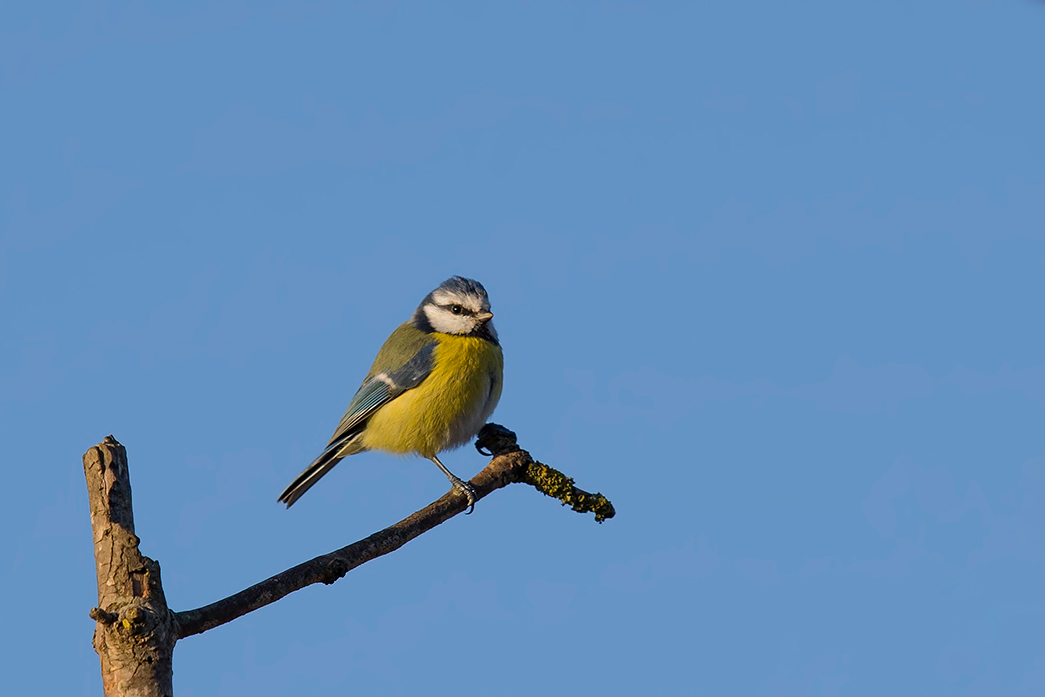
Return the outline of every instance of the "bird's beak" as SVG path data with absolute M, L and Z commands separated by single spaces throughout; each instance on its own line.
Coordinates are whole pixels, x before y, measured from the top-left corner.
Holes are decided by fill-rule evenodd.
M 493 313 L 487 312 L 479 313 L 475 316 L 481 323 L 485 323 L 489 321 L 489 320 L 493 318 Z

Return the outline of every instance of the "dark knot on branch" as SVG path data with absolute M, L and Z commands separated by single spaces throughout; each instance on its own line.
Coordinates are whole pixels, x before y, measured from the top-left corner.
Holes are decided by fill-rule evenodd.
M 513 452 L 519 451 L 516 434 L 508 429 L 498 424 L 487 423 L 480 430 L 477 436 L 475 447 L 480 454 L 487 457 L 504 455 Z
M 110 625 L 117 621 L 119 618 L 118 614 L 102 610 L 101 608 L 95 607 L 89 612 L 89 616 L 96 621 L 106 625 Z
M 329 561 L 325 570 L 325 574 L 322 579 L 322 582 L 327 585 L 332 584 L 344 576 L 349 570 L 349 566 L 345 561 L 337 556 Z

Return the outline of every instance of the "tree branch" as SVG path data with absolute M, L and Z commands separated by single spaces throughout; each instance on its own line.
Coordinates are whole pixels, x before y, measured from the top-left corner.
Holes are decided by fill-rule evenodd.
M 353 569 L 371 560 L 394 551 L 413 539 L 465 510 L 468 501 L 460 491 L 453 489 L 435 502 L 395 524 L 360 541 L 303 563 L 224 599 L 198 609 L 175 613 L 179 639 L 204 632 L 278 600 L 291 593 L 316 583 L 332 584 Z M 593 511 L 600 522 L 615 515 L 612 506 L 603 496 L 589 494 L 573 487 L 573 481 L 548 466 L 535 462 L 527 452 L 518 448 L 514 433 L 494 424 L 488 424 L 480 433 L 475 447 L 482 453 L 496 455 L 488 466 L 471 480 L 477 500 L 513 482 L 529 483 L 548 495 L 558 498 L 580 512 Z
M 175 613 L 168 609 L 160 581 L 159 563 L 140 554 L 134 528 L 126 450 L 110 435 L 102 443 L 87 452 L 83 459 L 90 503 L 99 593 L 99 603 L 89 614 L 96 622 L 94 645 L 100 656 L 104 690 L 107 697 L 170 697 L 172 693 L 172 658 L 175 641 L 215 628 L 314 583 L 333 583 L 356 567 L 394 550 L 466 509 L 466 497 L 456 488 L 420 511 L 363 540 L 298 565 L 227 598 L 198 609 Z M 470 481 L 478 500 L 513 482 L 527 483 L 580 512 L 593 512 L 598 523 L 615 515 L 612 505 L 604 496 L 576 489 L 571 478 L 534 460 L 517 446 L 515 434 L 500 426 L 488 423 L 480 432 L 475 446 L 481 454 L 494 456 L 489 465 Z

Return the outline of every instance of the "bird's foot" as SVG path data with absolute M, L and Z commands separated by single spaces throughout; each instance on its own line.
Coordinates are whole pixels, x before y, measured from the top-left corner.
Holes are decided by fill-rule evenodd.
M 462 480 L 452 473 L 436 456 L 433 455 L 428 458 L 439 467 L 439 468 L 449 480 L 455 489 L 459 490 L 467 496 L 468 506 L 466 514 L 470 514 L 474 508 L 477 498 L 475 490 L 470 484 Z
M 454 488 L 459 490 L 467 497 L 468 507 L 466 514 L 470 514 L 474 509 L 477 498 L 475 490 L 470 483 L 466 482 L 455 476 L 451 476 L 450 480 Z

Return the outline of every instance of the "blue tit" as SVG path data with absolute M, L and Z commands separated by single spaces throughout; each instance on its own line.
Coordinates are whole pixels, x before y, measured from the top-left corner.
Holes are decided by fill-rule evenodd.
M 427 295 L 409 320 L 397 328 L 384 343 L 363 383 L 357 391 L 324 451 L 283 491 L 278 500 L 289 507 L 343 458 L 373 449 L 402 455 L 415 453 L 434 462 L 455 487 L 467 496 L 470 512 L 476 500 L 473 488 L 450 472 L 437 457 L 440 452 L 463 445 L 476 435 L 495 409 L 502 391 L 503 355 L 492 320 L 487 290 L 475 280 L 454 276 Z

